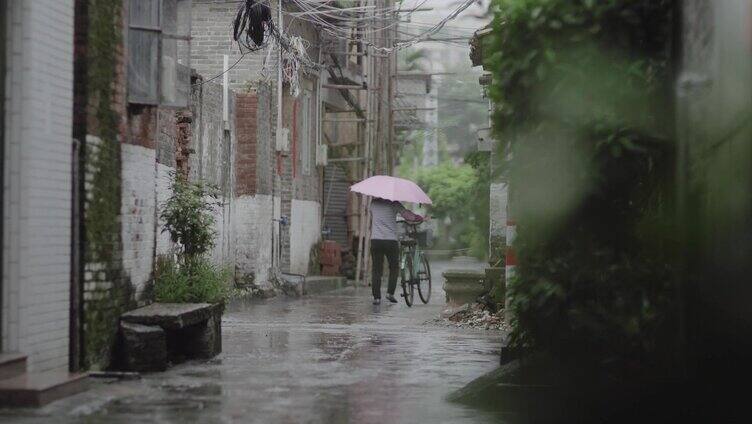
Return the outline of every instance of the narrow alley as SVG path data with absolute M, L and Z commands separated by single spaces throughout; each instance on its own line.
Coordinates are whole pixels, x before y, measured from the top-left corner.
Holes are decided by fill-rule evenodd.
M 297 299 L 279 297 L 267 301 L 237 302 L 229 305 L 223 321 L 223 354 L 209 361 L 195 361 L 177 366 L 165 373 L 145 374 L 140 380 L 122 381 L 94 380 L 91 390 L 59 401 L 37 410 L 12 410 L 1 413 L 0 420 L 5 423 L 27 423 L 53 419 L 57 422 L 115 423 L 120 422 L 171 422 L 194 423 L 250 422 L 307 423 L 383 423 L 387 422 L 474 423 L 499 422 L 492 416 L 446 402 L 445 395 L 496 367 L 502 334 L 498 332 L 450 328 L 426 323 L 439 315 L 445 306 L 441 278 L 436 278 L 431 303 L 408 308 L 403 304 L 371 306 L 369 288 L 348 288 L 325 294 Z M 481 265 L 465 259 L 461 262 L 433 262 L 434 272 L 438 276 L 447 268 L 476 267 Z

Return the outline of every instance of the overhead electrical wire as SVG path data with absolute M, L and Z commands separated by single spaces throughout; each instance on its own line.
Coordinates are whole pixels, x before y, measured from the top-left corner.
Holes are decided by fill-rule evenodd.
M 473 4 L 476 0 L 462 0 L 452 12 L 434 25 L 402 21 L 400 17 L 409 17 L 429 0 L 423 0 L 413 9 L 403 10 L 401 2 L 395 7 L 377 7 L 373 5 L 336 6 L 319 0 L 288 0 L 295 10 L 283 10 L 282 14 L 288 16 L 292 21 L 301 20 L 312 24 L 332 39 L 359 43 L 375 52 L 388 54 L 424 41 L 451 43 L 452 40 L 432 40 L 431 36 L 445 29 L 446 24 Z M 302 37 L 290 36 L 283 29 L 281 23 L 275 25 L 272 17 L 275 7 L 270 0 L 241 0 L 232 27 L 233 38 L 245 52 L 236 63 L 226 70 L 206 82 L 216 79 L 235 67 L 248 53 L 269 47 L 269 40 L 273 39 L 292 69 L 286 69 L 287 73 L 296 73 L 301 69 L 321 69 L 323 64 L 313 62 L 307 55 L 308 44 Z M 376 36 L 386 31 L 391 30 L 399 25 L 406 25 L 408 30 L 421 31 L 417 34 L 406 33 L 410 38 L 404 39 Z

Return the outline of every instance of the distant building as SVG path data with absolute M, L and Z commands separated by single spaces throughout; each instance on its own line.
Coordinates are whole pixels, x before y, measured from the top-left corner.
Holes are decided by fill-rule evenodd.
M 396 75 L 396 91 L 394 121 L 395 131 L 399 132 L 405 140 L 411 140 L 420 139 L 423 144 L 421 162 L 414 165 L 425 167 L 435 166 L 439 164 L 439 136 L 437 87 L 433 82 L 431 74 L 421 73 L 402 73 Z

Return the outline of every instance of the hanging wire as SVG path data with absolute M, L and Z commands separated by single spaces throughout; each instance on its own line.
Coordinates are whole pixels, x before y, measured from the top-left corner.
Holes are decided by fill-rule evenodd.
M 249 51 L 256 51 L 263 48 L 265 40 L 274 27 L 269 6 L 255 0 L 246 0 L 240 6 L 233 22 L 233 39 L 242 47 Z
M 476 0 L 463 0 L 450 14 L 434 25 L 401 21 L 400 16 L 408 18 L 429 0 L 423 0 L 417 7 L 403 11 L 401 1 L 397 6 L 379 7 L 372 5 L 339 6 L 317 0 L 288 0 L 295 10 L 282 10 L 283 15 L 312 24 L 324 34 L 332 39 L 359 43 L 366 49 L 370 48 L 375 53 L 390 54 L 394 51 L 403 49 L 424 41 L 433 41 L 456 45 L 461 43 L 447 40 L 432 40 L 431 36 L 445 29 L 446 24 L 473 4 Z M 271 38 L 282 51 L 285 63 L 281 64 L 285 78 L 289 81 L 296 80 L 298 72 L 320 69 L 325 65 L 311 61 L 306 52 L 310 46 L 303 38 L 289 35 L 282 29 L 282 22 L 275 25 L 272 19 L 274 8 L 269 0 L 241 0 L 233 24 L 233 38 L 245 52 L 234 65 L 222 73 L 202 83 L 212 81 L 236 66 L 247 54 L 267 47 Z M 407 39 L 395 39 L 391 37 L 381 37 L 377 35 L 398 25 L 403 25 L 412 32 L 403 32 Z M 453 31 L 450 26 L 446 30 Z M 420 32 L 413 35 L 412 31 Z
M 193 87 L 201 86 L 210 82 L 224 75 L 231 70 L 237 66 L 244 58 L 249 52 L 244 52 L 241 56 L 236 62 L 221 73 L 212 77 L 212 78 L 203 81 L 198 83 L 192 84 L 192 88 Z

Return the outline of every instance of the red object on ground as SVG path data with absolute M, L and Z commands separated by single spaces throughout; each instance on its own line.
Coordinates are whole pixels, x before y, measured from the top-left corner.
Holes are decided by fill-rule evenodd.
M 322 267 L 322 275 L 329 276 L 336 276 L 340 274 L 340 269 L 342 260 L 341 257 L 341 247 L 336 241 L 323 241 L 320 252 L 320 263 Z

